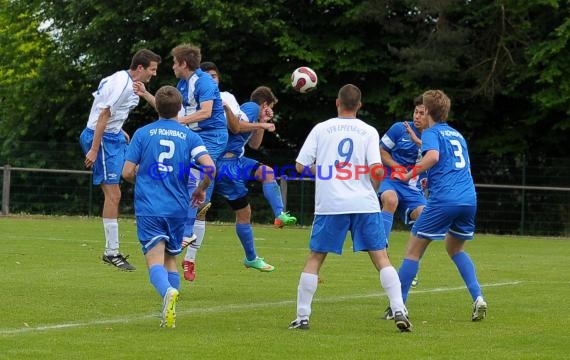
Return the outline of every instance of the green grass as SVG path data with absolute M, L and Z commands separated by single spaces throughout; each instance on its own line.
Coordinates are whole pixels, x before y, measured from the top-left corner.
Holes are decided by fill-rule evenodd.
M 197 282 L 183 282 L 177 312 L 177 329 L 160 329 L 158 315 L 162 301 L 149 283 L 133 220 L 121 219 L 120 230 L 123 252 L 129 253 L 138 270 L 132 273 L 120 272 L 100 261 L 103 244 L 101 219 L 37 217 L 0 217 L 0 359 L 373 359 L 567 359 L 570 352 L 570 308 L 570 243 L 569 239 L 479 235 L 467 248 L 476 265 L 489 308 L 487 320 L 476 323 L 470 322 L 471 300 L 453 264 L 448 258 L 441 243 L 434 243 L 425 255 L 420 272 L 420 286 L 410 294 L 408 305 L 415 328 L 411 334 L 399 333 L 393 323 L 379 319 L 387 303 L 367 254 L 352 254 L 348 242 L 343 256 L 330 255 L 321 270 L 321 281 L 315 298 L 310 331 L 287 331 L 287 324 L 294 318 L 298 279 L 306 256 L 309 230 L 305 228 L 279 230 L 259 225 L 254 226 L 258 253 L 278 269 L 272 273 L 260 273 L 242 266 L 243 252 L 231 225 L 208 225 L 204 246 L 198 255 Z M 390 251 L 394 265 L 399 267 L 408 233 L 396 232 L 392 235 Z

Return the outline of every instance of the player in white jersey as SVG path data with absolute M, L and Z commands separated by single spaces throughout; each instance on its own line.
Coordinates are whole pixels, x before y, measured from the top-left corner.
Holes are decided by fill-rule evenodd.
M 210 175 L 215 177 L 215 166 L 207 151 L 201 138 L 192 131 L 177 122 L 177 116 L 182 100 L 181 94 L 173 86 L 163 86 L 156 93 L 156 105 L 159 116 L 158 120 L 137 130 L 126 154 L 126 160 L 122 173 L 123 177 L 128 181 L 135 184 L 135 210 L 137 222 L 137 234 L 148 267 L 150 281 L 163 299 L 162 326 L 175 327 L 175 310 L 180 284 L 180 276 L 177 270 L 176 257 L 182 250 L 182 241 L 185 221 L 190 202 L 195 205 L 205 200 L 206 189 L 210 183 L 210 176 L 204 176 L 191 197 L 186 188 L 192 161 L 210 168 Z
M 422 95 L 429 126 L 422 134 L 422 159 L 418 164 L 418 168 L 405 174 L 401 180 L 408 181 L 419 173 L 427 172 L 429 197 L 425 208 L 412 228 L 405 255 L 399 270 L 404 301 L 406 301 L 412 280 L 417 273 L 420 260 L 432 241 L 444 240 L 447 253 L 456 266 L 472 298 L 472 321 L 484 320 L 487 310 L 487 304 L 484 299 L 476 274 L 475 265 L 464 249 L 466 242 L 472 240 L 474 235 L 477 204 L 475 188 L 471 174 L 469 156 L 466 141 L 460 133 L 449 126 L 446 121 L 452 102 L 442 90 L 429 90 Z
M 128 135 L 121 129 L 127 119 L 130 111 L 139 103 L 139 97 L 134 93 L 133 86 L 134 82 L 148 82 L 156 73 L 158 65 L 161 61 L 161 57 L 148 49 L 141 49 L 134 55 L 129 69 L 120 71 L 101 80 L 97 90 L 93 94 L 94 99 L 87 125 L 80 137 L 80 144 L 85 154 L 85 167 L 93 169 L 93 185 L 100 185 L 104 195 L 104 202 L 102 214 L 106 244 L 102 260 L 122 270 L 131 271 L 136 270 L 119 251 L 118 216 L 121 193 L 119 185 L 121 172 L 124 162 L 124 157 L 128 141 Z
M 305 174 L 309 171 L 315 175 L 316 186 L 315 195 L 315 215 L 310 238 L 310 252 L 299 281 L 297 297 L 297 316 L 289 325 L 289 329 L 308 329 L 312 300 L 317 288 L 319 271 L 329 251 L 341 255 L 347 233 L 350 229 L 353 244 L 353 251 L 367 251 L 379 274 L 379 281 L 390 301 L 390 305 L 394 311 L 394 319 L 397 326 L 401 331 L 411 331 L 412 326 L 410 322 L 403 302 L 398 274 L 391 264 L 386 251 L 387 242 L 381 218 L 377 192 L 383 172 L 379 149 L 379 135 L 375 128 L 356 118 L 357 113 L 361 106 L 361 93 L 357 86 L 347 84 L 340 89 L 336 102 L 338 116 L 316 125 L 309 134 L 296 160 L 296 168 L 299 173 Z

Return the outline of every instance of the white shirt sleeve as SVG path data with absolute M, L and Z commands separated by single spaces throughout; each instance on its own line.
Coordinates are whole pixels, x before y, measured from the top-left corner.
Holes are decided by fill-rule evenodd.
M 220 93 L 221 97 L 223 103 L 227 104 L 230 108 L 230 109 L 234 114 L 238 115 L 240 111 L 240 107 L 234 95 L 226 91 Z
M 379 142 L 379 135 L 376 129 L 372 128 L 372 132 L 370 136 L 368 141 L 367 148 L 366 160 L 368 165 L 377 164 L 382 164 L 380 153 Z
M 119 101 L 128 86 L 133 84 L 129 81 L 129 77 L 126 71 L 120 71 L 105 79 L 101 83 L 97 92 L 99 101 L 96 106 L 101 109 L 110 108 L 111 114 L 114 114 Z

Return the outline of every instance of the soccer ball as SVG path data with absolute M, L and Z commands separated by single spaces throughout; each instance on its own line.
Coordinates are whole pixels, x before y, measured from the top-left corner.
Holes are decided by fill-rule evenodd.
M 292 72 L 291 79 L 292 88 L 301 93 L 306 93 L 314 90 L 317 84 L 317 76 L 315 72 L 311 68 L 305 67 L 299 67 Z

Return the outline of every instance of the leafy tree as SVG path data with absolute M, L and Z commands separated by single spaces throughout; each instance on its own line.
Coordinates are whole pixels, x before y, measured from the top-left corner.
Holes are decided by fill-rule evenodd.
M 391 78 L 401 95 L 421 92 L 427 87 L 444 89 L 452 98 L 452 119 L 460 120 L 455 125 L 471 138 L 472 150 L 479 153 L 518 154 L 529 151 L 556 154 L 563 149 L 567 133 L 569 104 L 566 90 L 568 81 L 565 64 L 568 56 L 568 10 L 566 1 L 462 1 L 441 0 L 437 1 L 370 1 L 367 6 L 383 4 L 387 12 L 365 13 L 369 16 L 379 16 L 401 25 L 393 26 L 396 37 L 403 34 L 409 41 L 401 38 L 391 49 L 400 61 Z M 397 95 L 390 102 L 390 113 L 399 113 L 407 99 Z M 559 129 L 556 134 L 542 132 L 545 127 Z
M 334 99 L 340 86 L 351 82 L 362 88 L 364 105 L 360 116 L 383 133 L 393 122 L 411 116 L 413 97 L 430 88 L 443 88 L 452 100 L 451 122 L 468 137 L 472 158 L 492 154 L 489 160 L 473 162 L 475 176 L 488 181 L 519 181 L 522 175 L 556 186 L 564 179 L 544 171 L 553 159 L 565 170 L 559 154 L 565 153 L 570 129 L 570 53 L 569 49 L 570 23 L 568 1 L 558 0 L 238 0 L 182 0 L 174 2 L 142 0 L 104 1 L 0 0 L 0 162 L 14 165 L 83 168 L 77 139 L 86 122 L 94 91 L 101 78 L 128 66 L 133 53 L 140 48 L 150 48 L 164 57 L 157 76 L 148 86 L 152 92 L 162 84 L 175 84 L 169 53 L 174 46 L 187 42 L 202 46 L 203 59 L 216 62 L 222 72 L 222 89 L 231 90 L 242 103 L 257 85 L 269 85 L 280 99 L 276 109 L 279 135 L 266 135 L 267 149 L 279 148 L 278 154 L 288 153 L 287 158 L 280 159 L 269 151 L 268 162 L 278 165 L 293 162 L 294 151 L 287 153 L 284 148 L 295 150 L 315 123 L 335 115 Z M 289 87 L 289 75 L 297 66 L 309 66 L 318 72 L 319 88 L 310 94 L 297 94 Z M 129 133 L 156 117 L 154 110 L 142 102 L 124 126 Z M 482 211 L 492 214 L 500 199 Z M 568 210 L 563 206 L 559 210 L 562 217 Z
M 43 63 L 43 59 L 49 51 L 46 39 L 38 35 L 38 22 L 34 20 L 32 14 L 25 9 L 20 3 L 7 0 L 0 0 L 0 47 L 1 51 L 0 60 L 0 137 L 4 151 L 13 151 L 10 145 L 13 141 L 25 136 L 28 128 L 22 118 L 27 117 L 28 107 L 22 99 L 30 99 L 37 85 L 38 73 Z
M 59 52 L 54 35 L 46 31 L 49 20 L 38 15 L 37 8 L 41 3 L 3 0 L 0 10 L 0 46 L 3 50 L 0 65 L 0 94 L 2 121 L 0 127 L 1 150 L 0 156 L 13 165 L 42 166 L 54 160 L 47 157 L 47 150 L 57 148 L 59 142 L 68 141 L 78 135 L 70 131 L 69 123 L 78 119 L 77 113 L 71 108 L 68 100 L 71 94 L 77 93 L 77 89 L 83 86 L 83 75 L 69 60 L 64 53 Z M 19 145 L 19 141 L 42 141 L 45 145 L 29 153 L 23 153 L 23 149 Z M 70 166 L 69 162 L 63 162 L 63 166 Z M 70 157 L 62 156 L 65 160 Z
M 87 0 L 69 2 L 36 0 L 31 2 L 1 0 L 3 5 L 0 15 L 2 49 L 20 49 L 2 53 L 2 86 L 3 120 L 0 129 L 4 151 L 13 139 L 74 143 L 85 123 L 91 102 L 91 94 L 100 78 L 128 65 L 134 51 L 145 46 L 164 56 L 157 79 L 148 86 L 152 90 L 176 82 L 171 70 L 170 49 L 179 43 L 190 42 L 202 46 L 204 60 L 216 61 L 222 72 L 222 89 L 229 89 L 237 95 L 239 101 L 245 101 L 256 86 L 263 84 L 273 87 L 280 100 L 277 109 L 279 138 L 268 136 L 270 146 L 297 146 L 314 123 L 334 115 L 333 100 L 339 87 L 350 82 L 362 88 L 364 106 L 361 116 L 383 132 L 395 120 L 410 116 L 412 98 L 428 88 L 442 88 L 452 97 L 454 123 L 470 138 L 472 151 L 478 153 L 515 154 L 538 150 L 547 154 L 561 152 L 568 132 L 569 86 L 567 72 L 569 24 L 567 2 L 552 0 L 480 0 L 364 0 L 260 1 L 186 0 L 168 3 L 145 0 L 110 2 Z M 291 71 L 301 65 L 313 67 L 320 76 L 317 92 L 303 95 L 292 92 L 288 84 Z M 150 106 L 142 105 L 135 110 L 125 128 L 130 132 L 156 117 Z M 546 134 L 543 128 L 554 128 L 556 133 Z

